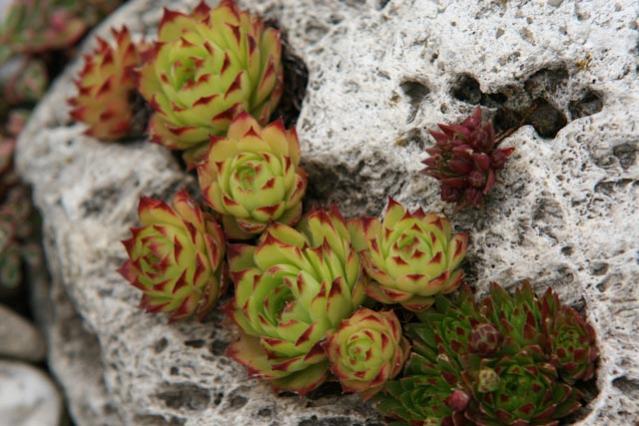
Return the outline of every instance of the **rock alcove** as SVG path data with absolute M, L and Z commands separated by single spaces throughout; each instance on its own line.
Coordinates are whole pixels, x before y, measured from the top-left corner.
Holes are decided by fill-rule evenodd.
M 639 369 L 636 338 L 639 268 L 637 213 L 639 182 L 637 159 L 639 109 L 637 70 L 637 5 L 630 0 L 537 2 L 396 0 L 382 1 L 239 0 L 240 4 L 277 23 L 286 32 L 291 71 L 302 62 L 308 69 L 308 85 L 297 123 L 313 201 L 338 204 L 346 215 L 379 214 L 389 194 L 406 203 L 448 213 L 458 227 L 471 231 L 472 239 L 467 266 L 469 275 L 481 292 L 493 280 L 509 285 L 530 277 L 539 292 L 551 285 L 567 303 L 584 307 L 600 338 L 601 358 L 596 387 L 600 392 L 574 421 L 582 425 L 624 424 L 639 416 Z M 266 385 L 247 378 L 245 372 L 222 354 L 233 335 L 217 310 L 205 323 L 167 324 L 164 318 L 137 311 L 138 293 L 115 272 L 125 255 L 119 243 L 135 220 L 135 208 L 140 195 L 169 196 L 177 187 L 193 183 L 169 152 L 143 141 L 121 145 L 100 143 L 82 135 L 82 126 L 70 122 L 64 99 L 73 93 L 72 76 L 81 64 L 76 64 L 63 75 L 39 107 L 19 143 L 18 162 L 22 174 L 34 187 L 35 201 L 43 213 L 47 254 L 53 280 L 51 288 L 38 288 L 40 314 L 50 342 L 49 362 L 64 389 L 77 424 L 194 425 L 382 425 L 372 409 L 353 397 L 337 397 L 330 387 L 308 399 L 273 395 Z M 516 147 L 516 154 L 502 174 L 500 184 L 483 211 L 456 214 L 439 200 L 436 184 L 420 173 L 423 148 L 432 142 L 425 131 L 444 121 L 455 121 L 470 113 L 477 103 L 492 113 L 498 128 L 523 123 L 504 144 Z M 186 10 L 196 1 L 132 0 L 97 31 L 107 35 L 108 27 L 126 24 L 135 34 L 151 36 L 165 5 Z M 283 108 L 299 108 L 299 97 Z M 537 105 L 536 112 L 525 118 L 529 105 Z

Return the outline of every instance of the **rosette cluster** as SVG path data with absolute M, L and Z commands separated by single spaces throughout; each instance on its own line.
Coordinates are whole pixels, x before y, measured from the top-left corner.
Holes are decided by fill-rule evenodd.
M 217 212 L 221 214 L 225 233 L 231 239 L 246 239 L 261 234 L 270 223 L 277 222 L 292 226 L 300 219 L 302 211 L 302 198 L 306 190 L 307 180 L 306 174 L 299 165 L 300 159 L 299 144 L 295 130 L 286 130 L 281 120 L 262 128 L 256 120 L 246 113 L 242 113 L 231 124 L 226 137 L 213 138 L 203 164 L 198 169 L 200 186 L 209 205 Z
M 453 234 L 450 222 L 443 216 L 432 213 L 425 213 L 420 209 L 410 212 L 403 206 L 390 198 L 383 220 L 368 217 L 354 220 L 349 224 L 356 247 L 360 254 L 363 265 L 369 278 L 366 285 L 366 294 L 379 302 L 389 304 L 398 303 L 410 310 L 419 311 L 431 306 L 434 295 L 450 293 L 459 287 L 463 278 L 463 271 L 458 267 L 466 253 L 469 238 L 463 233 Z
M 235 298 L 229 308 L 230 314 L 242 331 L 241 339 L 229 347 L 229 355 L 248 368 L 250 374 L 270 381 L 274 389 L 291 391 L 304 394 L 316 388 L 327 378 L 329 363 L 322 344 L 329 331 L 337 329 L 343 320 L 349 317 L 363 300 L 362 275 L 358 255 L 352 247 L 346 223 L 337 209 L 328 210 L 317 210 L 307 215 L 295 229 L 282 224 L 273 224 L 268 228 L 256 246 L 244 245 L 231 245 L 229 251 L 231 276 L 235 285 Z
M 140 91 L 155 111 L 151 119 L 150 132 L 154 140 L 171 149 L 187 150 L 186 157 L 192 163 L 203 154 L 211 136 L 223 136 L 234 117 L 241 112 L 248 112 L 263 124 L 267 123 L 283 91 L 283 79 L 280 34 L 276 29 L 267 27 L 259 18 L 239 9 L 232 0 L 222 0 L 216 8 L 210 9 L 203 0 L 190 15 L 166 10 L 159 27 L 158 40 L 149 53 L 140 73 Z
M 441 184 L 441 200 L 448 202 L 455 203 L 460 207 L 477 207 L 482 204 L 484 198 L 495 186 L 497 172 L 503 167 L 515 148 L 498 148 L 498 141 L 495 135 L 494 129 L 491 122 L 482 123 L 482 116 L 481 109 L 477 108 L 473 114 L 461 123 L 453 125 L 439 124 L 440 131 L 429 131 L 435 140 L 435 145 L 425 151 L 431 156 L 422 162 L 427 166 L 423 172 L 439 180 Z
M 102 38 L 97 38 L 98 45 L 95 51 L 85 56 L 85 64 L 76 81 L 78 94 L 68 101 L 72 108 L 71 114 L 73 118 L 84 123 L 88 126 L 85 134 L 104 140 L 116 140 L 128 135 L 132 127 L 134 114 L 133 106 L 131 101 L 136 87 L 134 75 L 134 68 L 140 64 L 140 54 L 127 28 L 123 27 L 120 31 L 112 30 L 115 45 L 113 47 Z
M 169 314 L 171 320 L 179 320 L 195 316 L 202 318 L 208 313 L 224 288 L 223 263 L 225 250 L 224 235 L 215 221 L 201 210 L 184 190 L 174 196 L 171 206 L 162 201 L 145 197 L 141 199 L 138 211 L 141 226 L 131 229 L 132 237 L 123 242 L 129 257 L 120 269 L 120 273 L 134 286 L 144 292 L 139 306 L 150 312 L 163 312 Z
M 491 425 L 557 425 L 560 419 L 572 413 L 580 407 L 583 395 L 574 384 L 578 380 L 586 380 L 592 377 L 598 353 L 592 330 L 575 310 L 560 304 L 556 295 L 550 288 L 542 298 L 537 298 L 530 285 L 526 283 L 512 295 L 494 283 L 489 295 L 477 303 L 468 288 L 452 301 L 439 296 L 433 309 L 420 314 L 421 323 L 407 325 L 407 334 L 413 343 L 413 350 L 406 367 L 403 378 L 389 383 L 380 404 L 381 411 L 411 424 Z

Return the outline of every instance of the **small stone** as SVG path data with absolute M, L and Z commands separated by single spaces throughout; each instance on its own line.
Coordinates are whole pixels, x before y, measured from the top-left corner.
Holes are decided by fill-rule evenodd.
M 547 2 L 550 6 L 557 7 L 561 6 L 561 5 L 563 2 L 563 0 L 548 0 Z
M 28 321 L 3 305 L 0 305 L 0 356 L 14 358 L 32 362 L 42 361 L 46 355 L 46 344 L 40 332 Z
M 62 409 L 62 398 L 52 381 L 41 371 L 31 366 L 18 362 L 0 361 L 0 424 L 15 426 L 58 426 L 60 422 Z

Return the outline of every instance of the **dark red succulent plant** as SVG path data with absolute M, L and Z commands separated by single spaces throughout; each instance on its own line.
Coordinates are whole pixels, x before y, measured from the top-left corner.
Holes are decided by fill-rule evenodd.
M 477 108 L 472 115 L 459 124 L 450 125 L 444 124 L 439 124 L 440 131 L 430 130 L 431 135 L 435 138 L 435 145 L 425 150 L 431 156 L 422 162 L 427 166 L 422 172 L 437 179 L 441 182 L 441 197 L 443 201 L 454 203 L 460 208 L 480 206 L 486 196 L 495 185 L 497 171 L 503 168 L 515 148 L 498 148 L 500 139 L 496 136 L 491 122 L 482 122 L 482 114 L 481 109 Z

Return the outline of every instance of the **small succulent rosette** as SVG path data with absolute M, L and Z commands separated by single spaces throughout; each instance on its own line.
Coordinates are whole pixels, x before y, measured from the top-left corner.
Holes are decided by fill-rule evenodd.
M 227 136 L 223 138 L 213 138 L 205 162 L 198 167 L 199 182 L 207 202 L 216 211 L 222 215 L 222 222 L 226 235 L 232 239 L 248 239 L 261 234 L 270 223 L 277 222 L 289 225 L 293 225 L 299 221 L 302 211 L 302 200 L 307 184 L 307 175 L 299 165 L 300 159 L 299 143 L 294 129 L 286 130 L 280 120 L 262 128 L 256 120 L 246 113 L 242 113 L 233 122 L 229 128 Z
M 453 125 L 439 124 L 440 131 L 429 131 L 435 140 L 435 145 L 425 151 L 431 156 L 422 162 L 427 166 L 423 172 L 439 180 L 441 184 L 441 197 L 443 201 L 455 203 L 461 208 L 470 207 L 477 207 L 481 205 L 486 195 L 494 188 L 498 171 L 503 167 L 515 148 L 498 148 L 498 142 L 491 122 L 483 123 L 481 109 L 477 108 L 473 114 L 461 123 Z
M 594 376 L 595 368 L 595 362 L 599 355 L 594 329 L 576 310 L 568 306 L 562 305 L 557 294 L 548 289 L 540 301 L 540 307 L 542 319 L 545 329 L 547 349 L 551 354 L 550 362 L 556 367 L 563 380 L 571 384 L 578 381 L 589 380 Z
M 115 140 L 128 136 L 133 124 L 134 112 L 131 100 L 136 87 L 134 75 L 134 68 L 140 64 L 140 54 L 127 28 L 123 27 L 120 31 L 111 29 L 115 43 L 114 47 L 101 38 L 97 38 L 98 45 L 95 51 L 85 56 L 85 64 L 76 81 L 78 94 L 68 101 L 72 108 L 71 117 L 88 125 L 86 134 L 102 140 Z
M 382 222 L 376 218 L 363 218 L 352 220 L 349 224 L 355 245 L 360 254 L 364 268 L 369 278 L 366 287 L 366 294 L 379 302 L 390 304 L 399 303 L 408 310 L 419 311 L 426 309 L 433 303 L 435 295 L 449 293 L 455 290 L 462 282 L 464 272 L 458 267 L 467 252 L 468 238 L 465 233 L 458 233 L 453 235 L 450 223 L 445 217 L 432 213 L 425 214 L 420 208 L 412 213 L 392 199 L 390 199 Z
M 475 424 L 498 425 L 547 425 L 558 424 L 558 420 L 576 411 L 581 405 L 579 401 L 581 397 L 580 392 L 559 380 L 556 369 L 550 364 L 539 360 L 538 356 L 528 350 L 523 350 L 514 356 L 506 356 L 496 359 L 483 359 L 473 387 L 469 387 L 472 397 L 466 409 L 466 417 Z
M 163 201 L 144 197 L 140 201 L 138 210 L 141 227 L 131 229 L 132 237 L 123 242 L 129 257 L 120 269 L 120 273 L 134 286 L 144 292 L 139 306 L 152 313 L 161 312 L 169 314 L 172 321 L 196 316 L 201 319 L 208 313 L 223 290 L 225 283 L 223 265 L 225 246 L 223 233 L 218 224 L 203 212 L 189 196 L 186 191 L 180 191 L 174 196 L 171 207 Z
M 317 387 L 326 379 L 330 367 L 322 344 L 330 330 L 336 329 L 344 319 L 349 317 L 364 299 L 360 260 L 352 247 L 345 221 L 337 209 L 319 210 L 309 213 L 295 229 L 282 224 L 270 225 L 256 247 L 248 245 L 230 245 L 229 250 L 231 276 L 235 284 L 235 298 L 229 306 L 230 315 L 241 329 L 241 339 L 229 347 L 228 355 L 246 367 L 251 375 L 270 381 L 274 389 L 306 394 Z
M 492 425 L 558 425 L 560 420 L 573 413 L 580 407 L 584 396 L 576 383 L 578 379 L 562 372 L 562 365 L 556 353 L 559 346 L 551 342 L 560 342 L 565 351 L 564 355 L 578 353 L 580 362 L 570 368 L 570 372 L 580 372 L 579 378 L 591 378 L 597 351 L 581 352 L 586 341 L 594 345 L 587 327 L 577 326 L 572 322 L 565 328 L 552 326 L 563 322 L 563 307 L 550 289 L 542 299 L 537 298 L 529 283 L 524 283 L 512 295 L 496 284 L 492 285 L 488 296 L 477 303 L 470 289 L 465 288 L 452 300 L 439 295 L 433 308 L 419 314 L 420 322 L 405 326 L 405 333 L 411 341 L 413 350 L 405 367 L 403 378 L 388 383 L 380 400 L 379 408 L 386 415 L 400 419 L 410 424 Z M 581 316 L 578 322 L 586 324 Z M 576 336 L 589 336 L 583 339 Z
M 185 156 L 188 162 L 195 163 L 205 153 L 210 137 L 224 135 L 234 117 L 241 112 L 249 112 L 262 124 L 267 123 L 282 94 L 283 88 L 283 74 L 281 60 L 281 44 L 279 31 L 265 26 L 259 18 L 239 9 L 232 0 L 222 0 L 216 8 L 210 9 L 203 0 L 190 15 L 166 10 L 160 24 L 158 40 L 149 53 L 140 74 L 140 91 L 155 111 L 151 119 L 150 132 L 153 140 L 171 149 L 186 150 Z
M 407 341 L 402 335 L 400 322 L 392 311 L 377 312 L 366 308 L 361 308 L 349 318 L 343 321 L 337 330 L 329 334 L 326 345 L 326 351 L 330 364 L 330 369 L 339 380 L 345 392 L 357 392 L 363 399 L 367 400 L 380 391 L 388 380 L 394 378 L 401 370 L 410 351 L 410 347 Z

